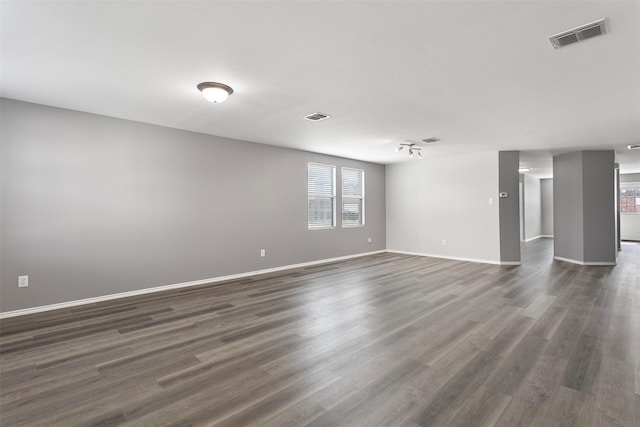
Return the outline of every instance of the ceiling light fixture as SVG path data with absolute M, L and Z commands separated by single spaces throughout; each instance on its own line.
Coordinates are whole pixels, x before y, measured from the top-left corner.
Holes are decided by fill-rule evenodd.
M 530 168 L 519 168 L 518 171 L 519 173 L 523 173 L 531 171 L 530 170 Z
M 640 149 L 640 144 L 635 144 L 627 146 L 627 149 L 631 150 Z
M 414 158 L 416 155 L 420 159 L 423 157 L 421 152 L 421 148 L 415 146 L 415 143 L 401 143 L 396 149 L 396 153 L 401 151 L 406 147 L 404 146 L 408 147 L 408 154 L 410 158 Z
M 229 95 L 233 94 L 233 89 L 227 85 L 215 82 L 204 82 L 197 85 L 198 90 L 200 90 L 205 98 L 209 101 L 213 103 L 221 103 L 225 101 Z

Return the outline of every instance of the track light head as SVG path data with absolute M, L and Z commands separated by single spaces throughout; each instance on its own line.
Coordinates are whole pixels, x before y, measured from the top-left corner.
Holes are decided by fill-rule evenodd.
M 416 156 L 421 159 L 423 157 L 421 151 L 422 147 L 417 147 L 415 143 L 409 141 L 407 142 L 400 143 L 398 147 L 396 147 L 396 152 L 400 152 L 401 151 L 406 147 L 408 148 L 408 153 L 410 158 L 415 158 Z

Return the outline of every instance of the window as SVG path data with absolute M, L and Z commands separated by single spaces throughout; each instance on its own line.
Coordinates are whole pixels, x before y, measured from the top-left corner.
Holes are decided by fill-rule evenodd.
M 628 184 L 621 184 L 620 193 L 620 214 L 640 214 L 640 183 L 630 183 Z
M 323 229 L 335 227 L 335 205 L 336 193 L 335 166 L 312 163 L 308 163 L 308 229 Z
M 364 225 L 364 171 L 358 169 L 342 168 L 342 227 L 355 227 Z

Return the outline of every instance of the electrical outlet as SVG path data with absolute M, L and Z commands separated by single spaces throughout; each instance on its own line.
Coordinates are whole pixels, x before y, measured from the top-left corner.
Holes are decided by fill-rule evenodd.
M 447 242 L 447 241 L 443 239 L 442 242 L 442 246 L 446 246 Z
M 18 276 L 18 287 L 20 288 L 24 287 L 28 287 L 28 275 L 24 275 L 22 276 Z
M 260 252 L 260 257 L 265 257 L 266 255 L 266 251 L 265 249 L 261 249 Z
M 370 236 L 367 240 L 368 243 L 372 243 L 372 239 Z

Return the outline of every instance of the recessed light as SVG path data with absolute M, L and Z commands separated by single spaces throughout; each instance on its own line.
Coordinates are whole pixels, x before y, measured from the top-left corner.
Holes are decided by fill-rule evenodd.
M 213 82 L 204 82 L 197 85 L 197 87 L 202 93 L 205 98 L 209 101 L 213 103 L 221 103 L 225 101 L 229 95 L 233 94 L 233 89 L 229 86 L 221 83 Z
M 628 149 L 631 150 L 640 149 L 640 144 L 635 144 L 627 146 Z

